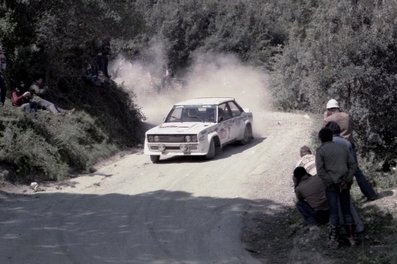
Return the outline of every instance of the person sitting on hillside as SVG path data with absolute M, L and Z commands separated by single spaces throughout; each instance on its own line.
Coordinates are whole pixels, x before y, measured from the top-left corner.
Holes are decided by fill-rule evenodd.
M 309 175 L 304 167 L 299 166 L 295 168 L 293 174 L 296 181 L 295 192 L 297 200 L 296 206 L 298 210 L 302 215 L 307 225 L 313 225 L 326 224 L 329 219 L 329 213 L 327 200 L 325 192 L 325 187 L 321 179 L 316 175 Z
M 47 110 L 54 114 L 66 114 L 71 113 L 75 110 L 74 109 L 68 110 L 63 109 L 51 102 L 42 98 L 41 96 L 47 94 L 48 90 L 48 88 L 47 87 L 43 87 L 43 80 L 40 76 L 40 78 L 36 79 L 30 87 L 30 89 L 29 89 L 32 94 L 33 98 L 32 100 L 37 103 L 40 108 Z
M 37 103 L 32 101 L 32 96 L 30 92 L 26 90 L 25 85 L 23 81 L 20 81 L 19 83 L 12 92 L 11 95 L 11 101 L 13 106 L 21 107 L 20 108 L 21 110 L 27 113 L 37 112 L 38 107 Z

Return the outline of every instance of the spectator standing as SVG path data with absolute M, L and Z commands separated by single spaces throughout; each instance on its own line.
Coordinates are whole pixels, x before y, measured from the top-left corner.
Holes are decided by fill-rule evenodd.
M 326 108 L 327 108 L 325 112 L 324 113 L 324 118 L 323 125 L 324 127 L 327 123 L 332 121 L 337 123 L 340 127 L 341 131 L 340 136 L 348 140 L 353 144 L 354 144 L 352 133 L 352 126 L 350 116 L 346 113 L 341 111 L 339 105 L 339 103 L 334 99 L 330 99 L 327 103 Z
M 6 69 L 6 58 L 2 47 L 0 43 L 0 107 L 4 106 L 6 95 L 7 88 L 6 85 L 4 77 L 4 73 Z
M 356 163 L 353 157 L 345 147 L 332 141 L 333 137 L 332 131 L 328 128 L 322 128 L 319 132 L 319 138 L 321 142 L 321 146 L 316 150 L 316 162 L 317 174 L 322 180 L 326 188 L 326 196 L 330 212 L 330 216 L 329 220 L 330 224 L 329 241 L 329 247 L 334 248 L 338 248 L 339 244 L 338 240 L 340 225 L 338 203 L 339 200 L 343 217 L 346 232 L 351 246 L 356 246 L 355 236 L 355 228 L 350 207 L 350 188 L 356 168 Z
M 354 158 L 357 164 L 357 169 L 354 175 L 361 191 L 367 198 L 368 201 L 372 201 L 377 199 L 378 195 L 361 170 L 358 165 L 357 160 L 357 156 L 350 141 L 349 141 L 342 137 L 340 135 L 341 130 L 339 125 L 335 122 L 331 121 L 332 122 L 327 123 L 325 127 L 329 128 L 332 131 L 333 135 L 333 142 L 340 144 L 346 147 Z

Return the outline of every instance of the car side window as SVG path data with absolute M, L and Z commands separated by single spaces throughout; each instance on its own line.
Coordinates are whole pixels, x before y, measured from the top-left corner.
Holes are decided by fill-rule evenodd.
M 180 122 L 182 119 L 182 112 L 183 108 L 179 107 L 175 108 L 173 108 L 167 117 L 165 122 Z
M 229 106 L 233 117 L 240 116 L 242 114 L 243 110 L 237 105 L 236 104 L 235 102 L 228 102 L 228 104 Z
M 218 110 L 218 122 L 220 122 L 232 118 L 232 114 L 230 110 L 230 109 L 226 103 L 219 105 Z

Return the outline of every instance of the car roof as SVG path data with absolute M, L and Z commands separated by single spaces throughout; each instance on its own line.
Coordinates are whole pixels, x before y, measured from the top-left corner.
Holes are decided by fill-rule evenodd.
M 202 97 L 198 98 L 195 98 L 179 102 L 174 105 L 206 105 L 204 104 L 213 105 L 218 105 L 222 103 L 236 100 L 232 97 Z

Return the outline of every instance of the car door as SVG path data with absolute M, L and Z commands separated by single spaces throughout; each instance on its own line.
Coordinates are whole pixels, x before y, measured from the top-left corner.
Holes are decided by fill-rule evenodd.
M 243 110 L 233 101 L 231 101 L 227 103 L 230 110 L 232 116 L 231 119 L 231 131 L 230 131 L 232 139 L 236 139 L 241 137 L 244 126 L 244 121 L 243 114 L 242 116 Z
M 232 117 L 233 117 L 229 107 L 227 103 L 223 103 L 218 106 L 218 125 L 217 132 L 220 139 L 222 145 L 232 140 L 233 138 L 231 133 L 232 129 L 233 122 Z

